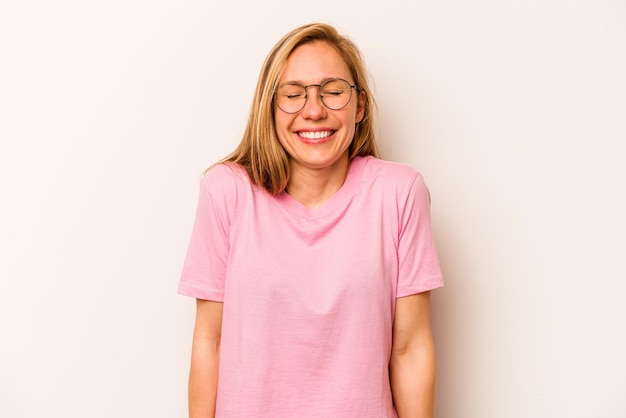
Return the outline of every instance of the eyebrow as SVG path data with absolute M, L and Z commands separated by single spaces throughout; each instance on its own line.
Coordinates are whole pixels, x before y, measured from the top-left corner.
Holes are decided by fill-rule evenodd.
M 280 87 L 288 85 L 295 85 L 306 86 L 308 85 L 303 82 L 293 80 L 295 81 L 287 81 L 280 84 L 276 87 Z M 328 77 L 323 79 L 318 83 L 308 84 L 311 85 L 320 85 L 327 81 L 336 79 L 346 80 L 343 77 L 334 76 L 332 77 Z M 348 80 L 345 81 L 348 81 L 351 85 L 355 83 Z

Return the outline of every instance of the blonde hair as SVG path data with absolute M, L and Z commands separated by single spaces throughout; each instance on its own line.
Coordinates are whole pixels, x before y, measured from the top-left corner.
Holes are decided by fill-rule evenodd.
M 367 82 L 367 73 L 361 53 L 353 42 L 338 33 L 334 27 L 326 24 L 310 24 L 299 27 L 286 35 L 272 48 L 262 67 L 253 98 L 250 114 L 242 140 L 234 152 L 221 161 L 239 164 L 245 168 L 251 181 L 273 194 L 278 194 L 286 188 L 290 173 L 289 156 L 280 143 L 275 132 L 274 119 L 274 94 L 288 58 L 295 49 L 302 45 L 318 41 L 325 42 L 337 49 L 349 68 L 358 92 L 364 99 L 364 117 L 356 126 L 354 137 L 349 149 L 349 158 L 369 155 L 379 157 L 374 131 L 376 104 Z

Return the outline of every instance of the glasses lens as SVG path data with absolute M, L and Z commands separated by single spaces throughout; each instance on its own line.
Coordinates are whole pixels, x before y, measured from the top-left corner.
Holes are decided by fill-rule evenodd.
M 307 100 L 307 88 L 314 87 L 319 87 L 319 95 L 324 106 L 332 110 L 339 110 L 343 108 L 350 102 L 352 91 L 352 87 L 346 80 L 340 79 L 330 79 L 320 85 L 313 84 L 308 86 L 304 86 L 297 83 L 287 84 L 280 86 L 276 93 L 275 97 L 276 103 L 281 110 L 287 113 L 296 113 L 303 109 Z
M 332 79 L 334 80 L 329 80 L 322 84 L 320 94 L 321 95 L 323 104 L 330 109 L 335 110 L 341 109 L 347 105 L 351 98 L 352 89 L 350 85 L 347 81 L 339 79 Z
M 304 86 L 296 84 L 288 84 L 280 87 L 276 94 L 276 98 L 277 104 L 282 111 L 289 113 L 296 113 L 304 107 L 306 100 L 306 91 Z

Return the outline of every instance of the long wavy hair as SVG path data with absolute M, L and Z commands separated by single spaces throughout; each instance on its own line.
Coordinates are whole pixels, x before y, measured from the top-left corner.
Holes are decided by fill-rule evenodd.
M 220 162 L 235 163 L 244 167 L 251 181 L 274 195 L 285 191 L 290 175 L 289 156 L 280 143 L 276 134 L 274 122 L 274 98 L 278 83 L 290 54 L 301 45 L 320 41 L 328 43 L 335 48 L 343 58 L 351 72 L 357 90 L 364 99 L 364 117 L 356 126 L 354 138 L 349 148 L 349 158 L 371 155 L 380 158 L 375 139 L 375 120 L 376 104 L 368 84 L 368 76 L 362 55 L 354 43 L 338 33 L 336 29 L 330 25 L 317 23 L 302 26 L 285 35 L 273 48 L 268 55 L 262 67 L 253 98 L 250 114 L 242 140 L 235 151 Z

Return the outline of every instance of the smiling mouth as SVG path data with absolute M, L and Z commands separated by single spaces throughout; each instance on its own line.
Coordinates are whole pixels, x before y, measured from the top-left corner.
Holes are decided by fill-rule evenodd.
M 323 139 L 328 137 L 335 133 L 335 131 L 300 131 L 296 133 L 299 136 L 306 139 Z

